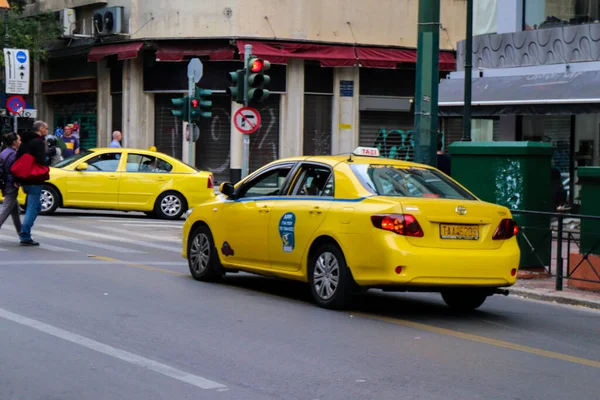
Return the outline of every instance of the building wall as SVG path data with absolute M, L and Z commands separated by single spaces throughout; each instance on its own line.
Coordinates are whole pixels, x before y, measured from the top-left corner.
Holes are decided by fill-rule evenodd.
M 360 0 L 220 0 L 207 1 L 189 0 L 114 0 L 102 1 L 80 0 L 40 0 L 40 9 L 56 11 L 66 7 L 70 8 L 85 6 L 92 8 L 110 6 L 124 6 L 126 23 L 133 39 L 165 38 L 231 37 L 249 37 L 287 39 L 329 42 L 391 45 L 416 48 L 417 41 L 418 0 L 379 0 L 375 2 Z M 465 34 L 464 18 L 467 0 L 441 0 L 441 20 L 444 31 L 441 35 L 440 48 L 451 51 L 457 42 L 463 39 Z

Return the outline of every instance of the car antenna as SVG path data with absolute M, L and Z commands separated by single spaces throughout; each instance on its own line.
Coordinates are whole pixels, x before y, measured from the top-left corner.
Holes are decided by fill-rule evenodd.
M 348 162 L 353 162 L 352 155 L 353 157 L 353 155 L 351 152 L 347 161 Z

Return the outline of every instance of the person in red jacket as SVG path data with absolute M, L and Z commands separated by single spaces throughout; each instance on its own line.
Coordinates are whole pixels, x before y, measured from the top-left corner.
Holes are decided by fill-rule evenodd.
M 23 181 L 19 182 L 22 186 L 23 190 L 27 195 L 25 215 L 20 233 L 20 242 L 22 246 L 39 246 L 39 243 L 33 240 L 31 236 L 31 230 L 41 210 L 41 194 L 43 186 L 43 182 L 30 182 Z M 46 165 L 45 161 L 46 149 L 45 138 L 48 133 L 48 125 L 43 121 L 36 121 L 33 125 L 33 133 L 25 133 L 21 136 L 22 142 L 17 153 L 17 160 L 25 154 L 29 154 L 35 158 L 38 165 Z

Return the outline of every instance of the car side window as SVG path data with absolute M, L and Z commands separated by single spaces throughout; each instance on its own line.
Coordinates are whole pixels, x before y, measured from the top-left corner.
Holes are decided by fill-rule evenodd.
M 285 167 L 277 168 L 267 171 L 253 179 L 248 185 L 243 187 L 237 197 L 240 198 L 271 196 L 278 195 L 283 187 L 288 176 L 292 168 L 290 165 Z
M 129 154 L 128 156 L 126 170 L 128 172 L 156 173 L 167 173 L 171 172 L 173 168 L 171 164 L 159 158 L 152 156 L 136 154 Z
M 294 196 L 322 196 L 333 197 L 333 175 L 328 167 L 311 165 L 308 165 L 303 167 L 291 193 Z
M 117 171 L 119 165 L 120 159 L 120 154 L 116 153 L 107 153 L 105 154 L 101 154 L 91 158 L 87 161 L 88 167 L 88 171 L 93 172 L 113 172 Z

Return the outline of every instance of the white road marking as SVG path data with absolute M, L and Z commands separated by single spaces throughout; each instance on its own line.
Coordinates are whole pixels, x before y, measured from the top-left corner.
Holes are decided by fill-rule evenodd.
M 183 219 L 180 224 L 172 221 L 163 223 L 158 220 L 149 220 L 141 218 L 139 219 L 132 219 L 117 218 L 113 219 L 93 219 L 98 222 L 116 224 L 114 223 L 122 224 L 127 223 L 131 223 L 149 225 L 158 225 L 174 227 L 182 227 L 184 222 Z M 87 219 L 92 219 L 91 217 Z
M 173 236 L 170 234 L 168 237 L 165 233 L 157 232 L 154 234 L 147 234 L 139 232 L 135 230 L 129 229 L 121 229 L 112 227 L 102 226 L 97 226 L 94 228 L 109 232 L 118 233 L 124 236 L 130 235 L 148 239 L 153 240 L 160 241 L 177 243 L 181 244 L 181 239 Z
M 107 235 L 101 234 L 97 232 L 93 232 L 76 229 L 60 226 L 56 226 L 40 224 L 39 226 L 48 229 L 52 229 L 64 232 L 75 233 L 73 234 L 91 236 L 95 238 L 102 239 L 117 241 L 122 243 L 126 243 L 133 244 L 137 246 L 146 247 L 179 253 L 181 252 L 181 246 L 175 246 L 161 245 L 157 243 L 150 243 L 129 239 L 125 237 L 121 237 L 113 235 Z
M 151 224 L 131 223 L 126 223 L 124 224 L 119 224 L 121 225 L 130 227 L 134 227 L 155 228 L 176 229 L 181 230 L 183 227 L 183 225 L 176 225 L 156 224 Z
M 92 247 L 116 252 L 120 253 L 133 254 L 143 254 L 144 252 L 136 250 L 119 247 L 117 246 L 99 243 L 93 241 L 89 241 L 84 239 L 76 238 L 56 233 L 40 232 L 39 230 L 33 232 L 33 236 L 40 236 L 55 239 L 59 239 L 64 241 L 68 243 L 80 244 Z M 97 236 L 98 235 L 90 234 L 93 236 Z M 54 229 L 60 229 L 59 227 Z
M 32 261 L 16 260 L 14 261 L 0 261 L 0 266 L 25 265 L 102 265 L 138 265 L 161 266 L 170 266 L 177 267 L 188 266 L 187 262 L 166 262 L 144 261 L 124 261 L 84 260 L 38 260 Z
M 53 326 L 42 322 L 13 313 L 0 308 L 0 318 L 22 325 L 92 350 L 132 364 L 140 367 L 145 368 L 169 377 L 192 385 L 202 389 L 225 389 L 227 386 L 164 364 L 111 346 L 76 334 Z
M 72 249 L 64 247 L 55 246 L 43 243 L 40 243 L 40 247 L 39 248 L 47 250 L 54 252 L 77 252 L 77 250 Z M 0 235 L 0 239 L 11 241 L 11 240 L 15 242 L 15 246 L 16 246 L 19 240 L 13 237 L 6 235 Z M 0 251 L 5 251 L 5 249 L 1 250 Z

